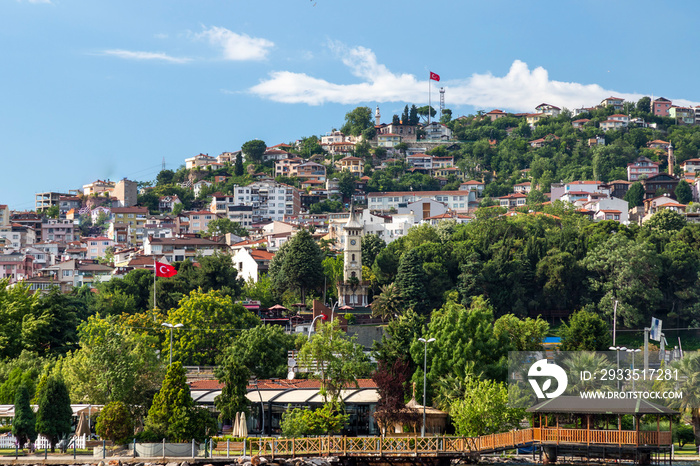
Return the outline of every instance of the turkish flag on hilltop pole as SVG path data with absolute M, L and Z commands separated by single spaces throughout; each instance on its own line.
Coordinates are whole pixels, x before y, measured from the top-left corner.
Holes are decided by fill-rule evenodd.
M 155 264 L 156 277 L 172 277 L 178 273 L 176 269 L 170 265 L 156 261 Z
M 440 76 L 437 74 L 431 71 L 430 74 L 430 80 L 434 80 L 439 82 L 440 80 Z

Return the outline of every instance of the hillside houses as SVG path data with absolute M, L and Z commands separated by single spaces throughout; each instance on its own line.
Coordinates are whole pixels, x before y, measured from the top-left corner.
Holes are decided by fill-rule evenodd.
M 590 102 L 571 113 L 551 103 L 543 103 L 526 113 L 514 113 L 502 108 L 450 120 L 448 114 L 427 124 L 397 115 L 382 124 L 379 111 L 359 137 L 335 129 L 321 136 L 267 146 L 259 160 L 247 160 L 242 150 L 227 150 L 214 157 L 206 153 L 183 157 L 184 167 L 158 177 L 157 183 L 141 183 L 136 193 L 136 181 L 98 179 L 73 189 L 35 193 L 35 211 L 15 212 L 0 204 L 0 251 L 8 262 L 1 275 L 15 281 L 37 278 L 37 290 L 54 280 L 66 287 L 119 276 L 131 267 L 147 267 L 155 256 L 171 262 L 219 253 L 230 254 L 241 276 L 255 281 L 266 270 L 272 257 L 301 227 L 312 228 L 316 237 L 329 240 L 328 250 L 337 251 L 343 248 L 342 224 L 348 220 L 350 202 L 357 204 L 364 234 L 376 234 L 389 243 L 405 235 L 417 225 L 472 221 L 479 206 L 491 206 L 495 215 L 516 215 L 553 203 L 566 203 L 591 221 L 643 222 L 662 208 L 688 215 L 698 208 L 679 203 L 674 192 L 681 179 L 691 184 L 694 201 L 700 196 L 700 150 L 695 151 L 693 137 L 684 138 L 700 120 L 700 108 L 675 105 L 665 97 L 652 100 L 652 112 L 635 112 L 635 106 L 613 96 Z M 642 184 L 646 206 L 630 211 L 624 197 L 635 181 Z M 209 226 L 217 220 L 228 220 L 243 228 L 225 239 Z M 73 279 L 80 265 L 85 279 Z M 688 126 L 677 132 L 669 130 L 671 125 Z M 111 271 L 97 268 L 111 261 Z M 559 164 L 573 165 L 561 171 Z M 242 157 L 243 169 L 235 162 Z

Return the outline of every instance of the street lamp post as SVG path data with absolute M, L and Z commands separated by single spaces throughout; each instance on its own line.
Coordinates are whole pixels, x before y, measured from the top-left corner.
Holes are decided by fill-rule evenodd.
M 421 437 L 425 437 L 426 412 L 426 381 L 427 359 L 427 344 L 435 341 L 435 338 L 426 339 L 420 338 L 417 340 L 424 343 L 424 358 L 423 391 L 423 420 L 421 428 Z
M 173 329 L 176 328 L 180 328 L 184 326 L 182 323 L 174 324 L 175 325 L 166 322 L 161 325 L 170 329 L 170 347 L 169 366 L 173 365 L 172 364 L 172 357 L 173 351 L 172 347 L 173 343 Z
M 308 339 L 312 338 L 311 337 L 311 332 L 313 331 L 314 327 L 315 321 L 320 318 L 324 320 L 324 322 L 327 318 L 328 317 L 324 314 L 320 314 L 313 319 L 309 328 L 308 335 Z
M 612 346 L 608 348 L 610 349 L 608 350 L 615 351 L 616 351 L 616 356 L 617 368 L 618 372 L 620 368 L 620 357 L 619 355 L 620 351 L 625 351 L 628 349 L 625 347 L 616 346 Z M 620 389 L 620 376 L 619 378 L 617 373 L 616 371 L 617 388 L 618 392 Z
M 254 384 L 259 395 L 261 408 L 261 439 L 265 434 L 265 409 L 261 393 L 258 385 L 258 381 L 256 377 L 254 380 L 253 378 Z
M 637 348 L 638 349 L 626 349 L 627 353 L 631 353 L 632 359 L 632 363 L 631 367 L 632 371 L 631 373 L 632 383 L 632 390 L 635 391 L 635 383 L 634 370 L 634 366 L 635 354 L 641 352 L 641 349 Z

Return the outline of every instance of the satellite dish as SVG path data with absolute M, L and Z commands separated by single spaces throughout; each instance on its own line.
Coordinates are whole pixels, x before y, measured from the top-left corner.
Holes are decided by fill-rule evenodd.
M 295 372 L 291 371 L 290 371 L 287 376 L 288 381 L 289 380 L 293 380 L 295 377 Z

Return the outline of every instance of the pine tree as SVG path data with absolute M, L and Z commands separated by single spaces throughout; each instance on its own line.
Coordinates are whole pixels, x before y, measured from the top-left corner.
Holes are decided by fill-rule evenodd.
M 242 176 L 244 173 L 244 169 L 243 165 L 242 156 L 240 152 L 236 155 L 234 169 L 234 174 L 237 176 Z
M 154 397 L 152 405 L 148 413 L 146 427 L 159 437 L 166 437 L 176 441 L 174 430 L 180 430 L 184 419 L 194 406 L 194 402 L 190 394 L 189 387 L 187 386 L 185 370 L 180 362 L 176 360 L 170 367 L 165 376 L 162 387 Z
M 675 196 L 679 203 L 683 204 L 687 204 L 693 200 L 693 195 L 692 190 L 688 182 L 681 180 L 678 184 L 674 192 Z
M 624 197 L 624 200 L 628 202 L 628 206 L 630 209 L 634 207 L 643 205 L 644 193 L 644 188 L 640 182 L 634 182 L 630 187 Z
M 30 405 L 30 396 L 26 385 L 22 384 L 17 391 L 14 404 L 15 414 L 12 425 L 12 434 L 18 439 L 20 447 L 28 442 L 34 442 L 36 439 L 36 417 Z
M 421 258 L 416 250 L 410 250 L 402 255 L 400 260 L 395 282 L 405 303 L 408 308 L 412 308 L 420 314 L 425 314 L 429 312 L 427 301 L 428 301 L 428 295 L 426 287 L 427 278 Z
M 276 284 L 279 277 L 283 277 L 287 287 L 300 290 L 302 303 L 305 298 L 307 290 L 317 288 L 323 284 L 323 253 L 321 249 L 307 230 L 302 229 L 288 241 L 279 269 L 270 266 L 270 273 Z
M 36 430 L 50 441 L 51 451 L 54 452 L 56 443 L 64 436 L 70 435 L 72 418 L 72 412 L 68 390 L 63 380 L 57 377 L 49 377 L 39 396 L 38 403 L 39 407 L 36 416 Z

